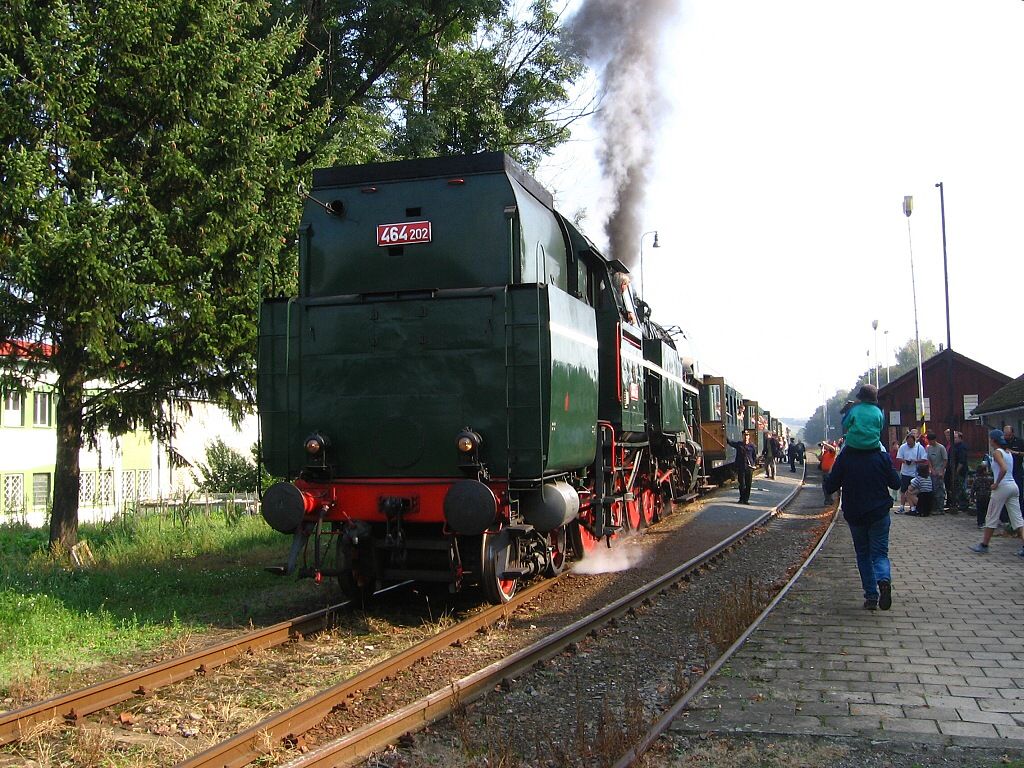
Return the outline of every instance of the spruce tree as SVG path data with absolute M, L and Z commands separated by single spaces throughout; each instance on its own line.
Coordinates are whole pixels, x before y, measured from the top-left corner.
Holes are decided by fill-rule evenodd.
M 80 449 L 103 428 L 118 433 L 145 426 L 160 438 L 172 431 L 164 404 L 174 397 L 209 399 L 237 413 L 251 400 L 257 314 L 260 295 L 286 291 L 294 278 L 290 242 L 298 218 L 297 184 L 310 170 L 296 161 L 318 151 L 317 164 L 332 162 L 331 147 L 322 145 L 328 104 L 309 105 L 308 95 L 318 75 L 315 58 L 298 70 L 293 66 L 303 30 L 286 18 L 270 24 L 266 5 L 248 0 L 8 0 L 5 22 L 0 27 L 0 182 L 0 339 L 32 341 L 2 363 L 8 375 L 31 379 L 45 369 L 55 374 L 57 446 L 50 542 L 70 548 L 77 540 Z

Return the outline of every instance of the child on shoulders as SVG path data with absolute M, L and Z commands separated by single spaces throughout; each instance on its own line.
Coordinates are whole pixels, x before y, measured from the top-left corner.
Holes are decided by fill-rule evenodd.
M 877 403 L 877 387 L 870 384 L 863 384 L 857 394 L 857 403 L 849 402 L 841 412 L 843 413 L 842 424 L 845 435 L 845 444 L 850 447 L 863 450 L 877 448 L 884 451 L 884 445 L 880 442 L 883 425 L 883 413 Z

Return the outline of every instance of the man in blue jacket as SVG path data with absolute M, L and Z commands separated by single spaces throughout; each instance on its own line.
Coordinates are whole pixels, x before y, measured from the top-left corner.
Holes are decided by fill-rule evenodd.
M 888 489 L 899 489 L 900 481 L 887 452 L 880 449 L 865 450 L 847 447 L 838 454 L 830 473 L 824 479 L 824 491 L 830 494 L 842 489 L 841 507 L 853 539 L 865 600 L 863 608 L 889 610 L 892 601 L 891 570 L 888 552 L 891 507 L 893 503 Z

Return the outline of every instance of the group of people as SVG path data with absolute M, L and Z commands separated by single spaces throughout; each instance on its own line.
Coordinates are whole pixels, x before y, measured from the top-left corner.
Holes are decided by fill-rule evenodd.
M 887 452 L 882 442 L 883 414 L 877 403 L 877 388 L 869 384 L 860 387 L 856 400 L 842 409 L 844 436 L 837 444 L 821 443 L 822 486 L 827 502 L 836 491 L 842 490 L 842 511 L 852 535 L 864 597 L 864 609 L 890 609 L 892 602 L 892 577 L 888 550 L 891 507 L 899 500 L 898 514 L 926 516 L 936 511 L 956 511 L 966 501 L 967 449 L 961 433 L 947 430 L 945 446 L 932 431 L 921 437 L 912 429 L 901 446 L 894 443 Z M 1005 506 L 1010 524 L 1023 544 L 1017 554 L 1024 559 L 1024 518 L 1021 513 L 1024 490 L 1024 442 L 1014 436 L 1012 426 L 989 433 L 990 475 L 980 467 L 974 486 L 979 527 L 984 531 L 982 541 L 969 548 L 976 553 L 985 554 Z
M 765 476 L 769 479 L 775 479 L 777 463 L 789 461 L 791 472 L 796 472 L 796 463 L 804 464 L 806 446 L 791 437 L 787 446 L 780 437 L 771 431 L 765 435 L 765 444 L 761 455 L 765 468 Z M 757 447 L 750 442 L 750 432 L 744 431 L 740 441 L 726 441 L 736 450 L 733 468 L 736 474 L 739 488 L 739 503 L 748 505 L 752 485 L 753 471 L 758 465 Z
M 777 464 L 789 462 L 791 473 L 796 473 L 796 463 L 803 464 L 806 449 L 803 442 L 797 442 L 794 438 L 790 438 L 788 444 L 784 442 L 782 437 L 772 432 L 767 432 L 765 438 L 765 444 L 761 455 L 765 468 L 765 476 L 769 479 L 775 479 Z M 736 443 L 732 443 L 735 448 Z

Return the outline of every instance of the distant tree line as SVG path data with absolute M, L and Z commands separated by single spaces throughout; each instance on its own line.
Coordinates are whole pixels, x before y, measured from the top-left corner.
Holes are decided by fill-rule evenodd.
M 874 374 L 871 368 L 858 377 L 856 382 L 850 390 L 838 390 L 827 399 L 829 432 L 829 439 L 834 440 L 842 435 L 840 410 L 847 400 L 854 399 L 857 392 L 864 383 L 874 383 Z M 916 368 L 918 363 L 917 347 L 914 339 L 910 339 L 896 351 L 896 365 L 889 368 L 889 381 L 894 380 L 905 373 Z M 817 444 L 824 439 L 823 404 L 817 407 L 806 423 L 803 429 L 803 439 L 807 445 Z M 922 362 L 937 354 L 938 350 L 931 340 L 921 340 Z M 886 382 L 884 368 L 881 372 L 883 387 Z

